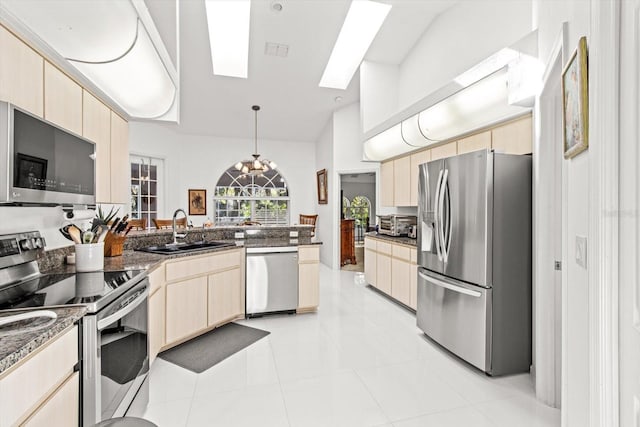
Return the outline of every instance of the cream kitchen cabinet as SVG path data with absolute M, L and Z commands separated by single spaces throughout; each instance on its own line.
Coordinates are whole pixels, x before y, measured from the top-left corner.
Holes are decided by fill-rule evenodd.
M 410 159 L 410 206 L 418 206 L 418 197 L 419 165 L 429 162 L 431 159 L 431 154 L 430 150 L 424 150 L 411 154 Z
M 475 134 L 457 141 L 457 154 L 462 154 L 466 153 L 480 150 L 485 149 L 491 149 L 492 145 L 492 131 L 487 131 L 481 133 Z
M 128 204 L 130 195 L 130 174 L 129 151 L 129 143 L 128 136 L 129 130 L 127 121 L 126 121 L 111 110 L 111 139 L 110 154 L 111 172 L 110 176 L 111 198 L 111 203 Z
M 297 312 L 315 311 L 319 305 L 319 248 L 316 244 L 311 246 L 300 246 L 298 249 L 298 295 L 299 299 Z
M 78 361 L 78 327 L 74 326 L 0 375 L 0 427 L 21 425 L 59 427 L 77 426 L 79 421 L 79 390 L 78 373 L 73 370 Z
M 410 186 L 411 176 L 411 160 L 410 156 L 403 156 L 405 157 L 398 158 L 393 161 L 393 206 L 409 206 L 411 203 L 411 190 Z
M 44 61 L 44 118 L 49 121 L 57 125 L 78 135 L 82 135 L 83 119 L 83 91 L 82 87 L 48 61 Z
M 44 60 L 40 55 L 16 37 L 4 27 L 0 26 L 0 50 L 1 54 L 0 67 L 0 100 L 9 102 L 40 117 L 44 116 L 43 112 L 44 104 L 43 98 L 44 92 Z
M 165 327 L 167 344 L 175 343 L 192 336 L 208 326 L 207 315 L 207 276 L 203 277 L 198 277 L 166 285 L 166 325 Z
M 244 314 L 244 301 L 241 283 L 241 273 L 239 268 L 232 269 L 212 274 L 208 276 L 208 327 L 217 326 L 235 319 Z
M 523 118 L 492 129 L 492 148 L 497 152 L 501 152 L 511 154 L 528 154 L 532 153 L 532 117 L 529 115 Z
M 232 249 L 211 254 L 197 255 L 166 261 L 164 265 L 165 284 L 165 310 L 164 327 L 165 335 L 162 350 L 170 347 L 244 315 L 244 249 Z
M 150 365 L 154 361 L 157 355 L 165 343 L 165 309 L 166 305 L 165 282 L 165 264 L 163 263 L 149 274 L 150 289 L 149 294 L 148 323 L 149 357 Z
M 417 253 L 415 248 L 402 244 L 397 244 L 385 239 L 379 239 L 369 236 L 365 238 L 365 280 L 370 284 L 394 299 L 415 310 L 417 306 Z
M 107 203 L 112 202 L 111 193 L 111 112 L 109 108 L 87 91 L 83 91 L 83 136 L 96 144 L 96 158 L 95 162 L 96 166 L 96 202 L 101 203 Z
M 457 145 L 456 140 L 433 148 L 431 150 L 431 160 L 437 160 L 443 158 L 454 156 L 457 154 Z
M 389 207 L 394 206 L 394 162 L 392 161 L 382 162 L 380 169 L 380 201 L 381 205 Z

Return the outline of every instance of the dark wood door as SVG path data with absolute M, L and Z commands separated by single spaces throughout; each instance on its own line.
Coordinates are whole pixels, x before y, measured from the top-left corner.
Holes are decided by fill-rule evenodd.
M 355 266 L 356 262 L 355 249 L 354 228 L 355 221 L 352 219 L 343 219 L 341 222 L 341 248 L 340 265 L 343 266 L 349 263 Z

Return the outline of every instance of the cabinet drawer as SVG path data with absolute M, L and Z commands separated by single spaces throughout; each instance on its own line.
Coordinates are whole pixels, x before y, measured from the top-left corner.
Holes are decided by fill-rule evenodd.
M 298 259 L 299 263 L 305 263 L 312 262 L 310 263 L 319 262 L 319 247 L 299 247 L 298 252 Z
M 77 426 L 79 415 L 79 375 L 77 371 L 61 386 L 56 390 L 55 394 L 48 399 L 23 425 L 25 427 L 62 427 Z
M 72 374 L 74 366 L 78 360 L 78 334 L 77 327 L 73 327 L 69 331 L 23 362 L 6 372 L 0 380 L 0 426 L 6 426 L 13 425 L 23 417 L 29 414 L 41 404 L 48 395 L 52 393 Z
M 167 263 L 166 268 L 166 280 L 167 282 L 214 272 L 218 270 L 229 268 L 241 265 L 240 250 L 233 250 L 220 253 L 194 258 L 190 257 L 186 259 L 174 262 Z
M 392 256 L 395 258 L 402 259 L 400 260 L 410 261 L 410 253 L 411 249 L 407 247 L 399 245 L 393 245 L 392 248 Z
M 390 243 L 386 243 L 378 240 L 377 245 L 377 252 L 380 253 L 390 255 L 392 254 L 392 246 Z
M 366 238 L 365 237 L 364 242 L 365 249 L 369 249 L 375 251 L 377 250 L 377 241 L 371 238 Z

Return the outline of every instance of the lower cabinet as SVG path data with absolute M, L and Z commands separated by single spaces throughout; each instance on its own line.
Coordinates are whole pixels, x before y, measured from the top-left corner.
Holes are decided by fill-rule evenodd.
M 168 344 L 182 339 L 192 335 L 198 331 L 204 329 L 208 326 L 207 317 L 207 277 L 199 277 L 170 284 L 166 285 L 166 341 Z
M 165 328 L 165 289 L 163 285 L 162 289 L 158 289 L 149 297 L 148 314 L 148 329 L 149 351 L 149 359 L 150 365 L 154 361 L 164 344 Z
M 298 250 L 298 303 L 298 312 L 315 311 L 319 305 L 319 246 L 301 246 Z
M 388 240 L 375 239 L 370 237 L 365 237 L 365 280 L 371 285 L 405 305 L 413 309 L 417 309 L 417 254 L 416 249 L 400 244 L 395 244 Z
M 19 425 L 57 427 L 77 426 L 79 422 L 79 382 L 78 373 L 73 371 L 78 359 L 78 327 L 74 326 L 22 361 L 0 375 L 0 427 Z
M 240 272 L 238 268 L 217 273 L 208 276 L 208 322 L 207 326 L 216 326 L 242 315 L 244 311 L 244 301 L 242 297 L 240 282 Z

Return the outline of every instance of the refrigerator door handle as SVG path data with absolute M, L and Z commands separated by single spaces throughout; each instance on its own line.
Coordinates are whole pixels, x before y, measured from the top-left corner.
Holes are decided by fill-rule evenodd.
M 447 216 L 448 228 L 449 228 L 446 240 L 445 252 L 444 261 L 448 263 L 448 259 L 450 252 L 450 248 L 452 240 L 452 229 L 453 231 L 452 223 L 451 200 L 450 194 L 447 198 Z M 447 193 L 449 189 L 448 186 L 448 170 L 446 170 L 443 186 L 443 193 Z M 444 235 L 443 240 L 444 242 Z M 443 198 L 444 201 L 444 195 Z
M 438 190 L 438 209 L 436 217 L 438 222 L 438 232 L 439 244 L 441 248 L 442 259 L 445 263 L 447 262 L 448 254 L 446 251 L 445 239 L 444 230 L 444 207 L 445 185 L 448 179 L 448 169 L 445 169 Z
M 441 187 L 443 175 L 443 171 L 442 169 L 439 171 L 439 175 L 436 186 L 436 192 L 434 201 L 435 219 L 434 235 L 435 239 L 435 243 L 437 254 L 439 261 L 443 261 L 443 251 L 445 249 L 441 246 L 440 227 L 441 229 L 440 222 L 439 203 Z
M 428 276 L 421 272 L 418 272 L 419 276 L 428 282 L 437 286 L 456 292 L 478 298 L 482 296 L 482 292 L 471 290 L 466 288 L 442 281 L 432 277 Z

